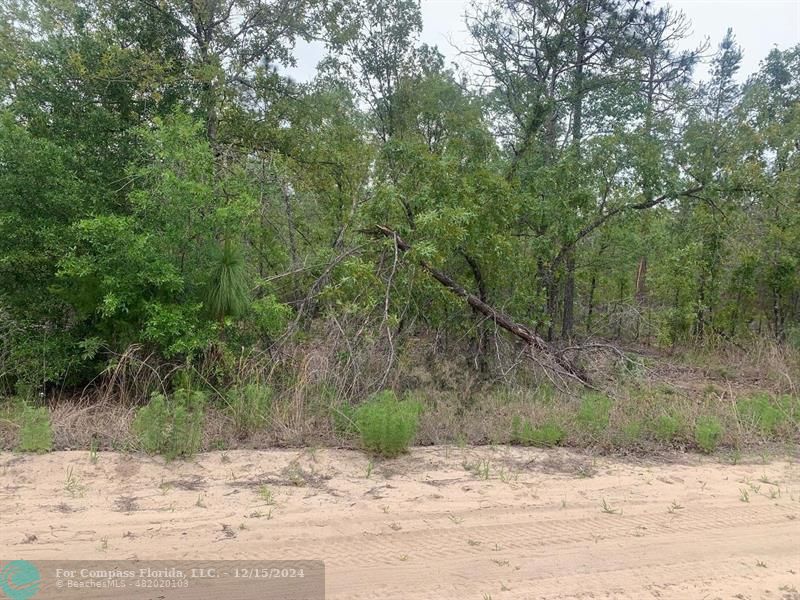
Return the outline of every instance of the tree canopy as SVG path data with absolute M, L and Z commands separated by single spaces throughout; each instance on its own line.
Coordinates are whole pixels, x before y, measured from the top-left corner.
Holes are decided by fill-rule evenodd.
M 438 49 L 421 43 L 422 13 L 416 0 L 174 0 L 32 2 L 17 0 L 0 8 L 0 387 L 80 387 L 91 382 L 131 346 L 143 347 L 160 361 L 218 364 L 213 376 L 223 378 L 234 357 L 267 352 L 286 340 L 324 339 L 332 323 L 357 343 L 381 349 L 381 374 L 397 367 L 401 349 L 421 337 L 467 348 L 479 373 L 491 370 L 498 332 L 491 319 L 440 285 L 431 270 L 445 274 L 482 303 L 495 307 L 548 343 L 566 345 L 572 339 L 605 338 L 668 346 L 720 338 L 742 342 L 757 335 L 800 346 L 800 47 L 771 51 L 754 74 L 740 74 L 742 52 L 731 30 L 714 46 L 685 49 L 690 24 L 680 11 L 635 0 L 514 0 L 475 3 L 465 19 L 472 41 L 462 50 L 469 69 L 448 65 Z M 322 43 L 328 52 L 311 81 L 298 82 L 283 74 L 299 40 Z M 710 64 L 707 78 L 694 75 L 702 60 Z M 376 225 L 395 234 L 375 237 Z

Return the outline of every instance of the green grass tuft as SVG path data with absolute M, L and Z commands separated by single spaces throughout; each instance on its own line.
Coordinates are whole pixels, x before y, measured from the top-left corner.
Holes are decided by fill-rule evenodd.
M 356 422 L 357 416 L 357 408 L 349 404 L 331 405 L 330 408 L 334 432 L 338 435 L 344 438 L 351 438 L 358 435 L 358 427 Z
M 604 431 L 608 426 L 612 404 L 612 400 L 607 395 L 595 392 L 588 392 L 583 397 L 577 415 L 577 421 L 581 428 L 590 433 L 594 434 L 598 434 Z
M 796 422 L 796 408 L 797 400 L 787 395 L 774 398 L 765 393 L 757 393 L 737 402 L 737 412 L 740 420 L 745 424 L 753 427 L 766 437 L 776 437 L 782 430 L 790 428 Z
M 238 435 L 244 437 L 257 431 L 265 425 L 271 408 L 272 395 L 272 389 L 268 386 L 256 383 L 232 386 L 225 395 L 226 411 L 234 422 L 234 426 Z
M 548 447 L 557 446 L 562 442 L 566 435 L 565 430 L 555 423 L 551 422 L 547 422 L 535 427 L 527 420 L 522 421 L 519 417 L 515 417 L 512 422 L 512 442 L 527 446 Z
M 641 420 L 633 419 L 623 424 L 617 437 L 620 446 L 623 447 L 637 446 L 641 444 L 644 438 L 645 427 Z

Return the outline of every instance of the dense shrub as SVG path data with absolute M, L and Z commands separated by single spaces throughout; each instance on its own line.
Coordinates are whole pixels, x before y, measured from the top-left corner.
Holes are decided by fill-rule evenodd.
M 170 396 L 155 393 L 151 398 L 149 404 L 139 409 L 133 425 L 142 447 L 146 452 L 163 454 L 168 460 L 190 456 L 200 449 L 202 442 L 202 431 L 204 414 L 205 396 L 202 392 L 180 389 Z
M 406 451 L 416 434 L 421 408 L 420 402 L 408 400 L 398 401 L 393 391 L 385 390 L 375 395 L 357 409 L 355 422 L 359 432 L 363 446 L 367 451 L 387 457 L 396 456 Z

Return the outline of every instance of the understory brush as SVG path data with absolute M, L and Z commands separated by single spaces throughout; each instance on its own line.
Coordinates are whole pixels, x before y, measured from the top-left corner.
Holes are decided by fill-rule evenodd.
M 19 435 L 19 444 L 18 449 L 23 452 L 41 453 L 50 451 L 53 445 L 53 434 L 51 426 L 50 413 L 46 407 L 36 407 L 26 402 L 22 406 L 19 412 L 19 422 L 20 426 Z
M 361 448 L 372 454 L 390 457 L 404 453 L 411 444 L 512 444 L 545 448 L 557 446 L 585 449 L 601 453 L 657 453 L 666 451 L 737 452 L 765 447 L 794 449 L 800 440 L 800 397 L 793 389 L 794 378 L 772 387 L 766 382 L 718 380 L 719 370 L 709 366 L 693 367 L 652 359 L 628 363 L 622 375 L 597 386 L 603 391 L 561 387 L 527 369 L 496 382 L 457 376 L 464 364 L 446 364 L 446 358 L 406 360 L 397 375 L 388 378 L 385 385 L 351 370 L 355 361 L 367 374 L 373 357 L 326 353 L 305 345 L 266 372 L 258 363 L 237 362 L 237 371 L 213 377 L 205 373 L 186 373 L 186 367 L 140 369 L 151 378 L 145 386 L 130 379 L 135 362 L 109 373 L 111 383 L 99 385 L 94 398 L 51 403 L 49 408 L 15 400 L 0 405 L 0 442 L 3 448 L 39 452 L 54 448 L 138 449 L 176 459 L 203 450 L 283 446 L 328 446 Z M 137 392 L 155 388 L 144 405 Z M 111 393 L 118 391 L 125 402 L 115 402 Z
M 252 382 L 233 386 L 227 390 L 224 396 L 225 407 L 233 423 L 237 436 L 244 438 L 248 435 L 254 433 L 265 426 L 271 408 L 272 396 L 272 390 L 269 386 Z
M 154 394 L 147 405 L 139 409 L 133 423 L 133 428 L 139 439 L 142 449 L 149 453 L 160 453 L 168 460 L 190 456 L 201 449 L 204 413 L 206 396 L 203 392 L 179 389 L 170 395 Z
M 542 447 L 550 447 L 559 445 L 565 437 L 566 433 L 560 425 L 551 421 L 541 423 L 537 425 L 533 425 L 530 421 L 522 419 L 516 415 L 512 421 L 512 442 L 522 445 L 526 445 Z

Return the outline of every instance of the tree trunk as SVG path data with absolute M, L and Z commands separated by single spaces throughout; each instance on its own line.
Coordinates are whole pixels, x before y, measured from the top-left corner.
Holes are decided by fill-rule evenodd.
M 555 337 L 555 329 L 558 318 L 558 305 L 559 287 L 555 274 L 551 268 L 548 272 L 545 279 L 547 298 L 547 313 L 548 317 L 547 340 L 549 342 L 553 341 Z
M 636 340 L 640 338 L 641 316 L 644 309 L 646 298 L 646 285 L 647 263 L 647 257 L 643 255 L 640 258 L 637 270 L 635 285 L 635 301 L 637 310 L 636 323 Z
M 594 303 L 594 298 L 596 287 L 597 277 L 595 273 L 593 273 L 591 279 L 590 289 L 589 293 L 588 304 L 588 309 L 586 323 L 586 331 L 587 335 L 591 335 L 592 331 L 592 322 Z
M 476 328 L 476 338 L 475 342 L 476 358 L 478 369 L 482 374 L 488 372 L 488 363 L 486 358 L 487 352 L 487 332 L 482 321 Z M 466 252 L 460 251 L 461 255 L 463 256 L 471 271 L 478 290 L 478 294 L 481 301 L 488 303 L 488 293 L 484 279 L 478 261 Z
M 780 295 L 777 289 L 773 288 L 772 290 L 773 302 L 773 323 L 775 336 L 777 340 L 781 342 L 785 339 L 784 322 L 783 313 L 780 302 Z
M 648 265 L 647 257 L 643 255 L 640 258 L 637 270 L 636 279 L 636 293 L 635 297 L 638 304 L 643 305 L 646 299 L 646 277 Z
M 580 7 L 580 24 L 577 38 L 575 62 L 575 74 L 573 94 L 573 116 L 572 139 L 576 161 L 580 163 L 581 157 L 583 101 L 584 95 L 584 64 L 587 47 L 587 25 L 589 1 L 587 0 Z M 572 337 L 574 322 L 575 283 L 575 256 L 573 247 L 565 258 L 565 275 L 563 304 L 563 316 L 561 333 L 562 337 L 568 339 Z
M 574 250 L 570 250 L 566 258 L 565 263 L 566 274 L 564 287 L 563 310 L 563 317 L 561 334 L 563 338 L 570 339 L 572 336 L 574 321 L 574 306 L 575 284 L 575 259 Z

